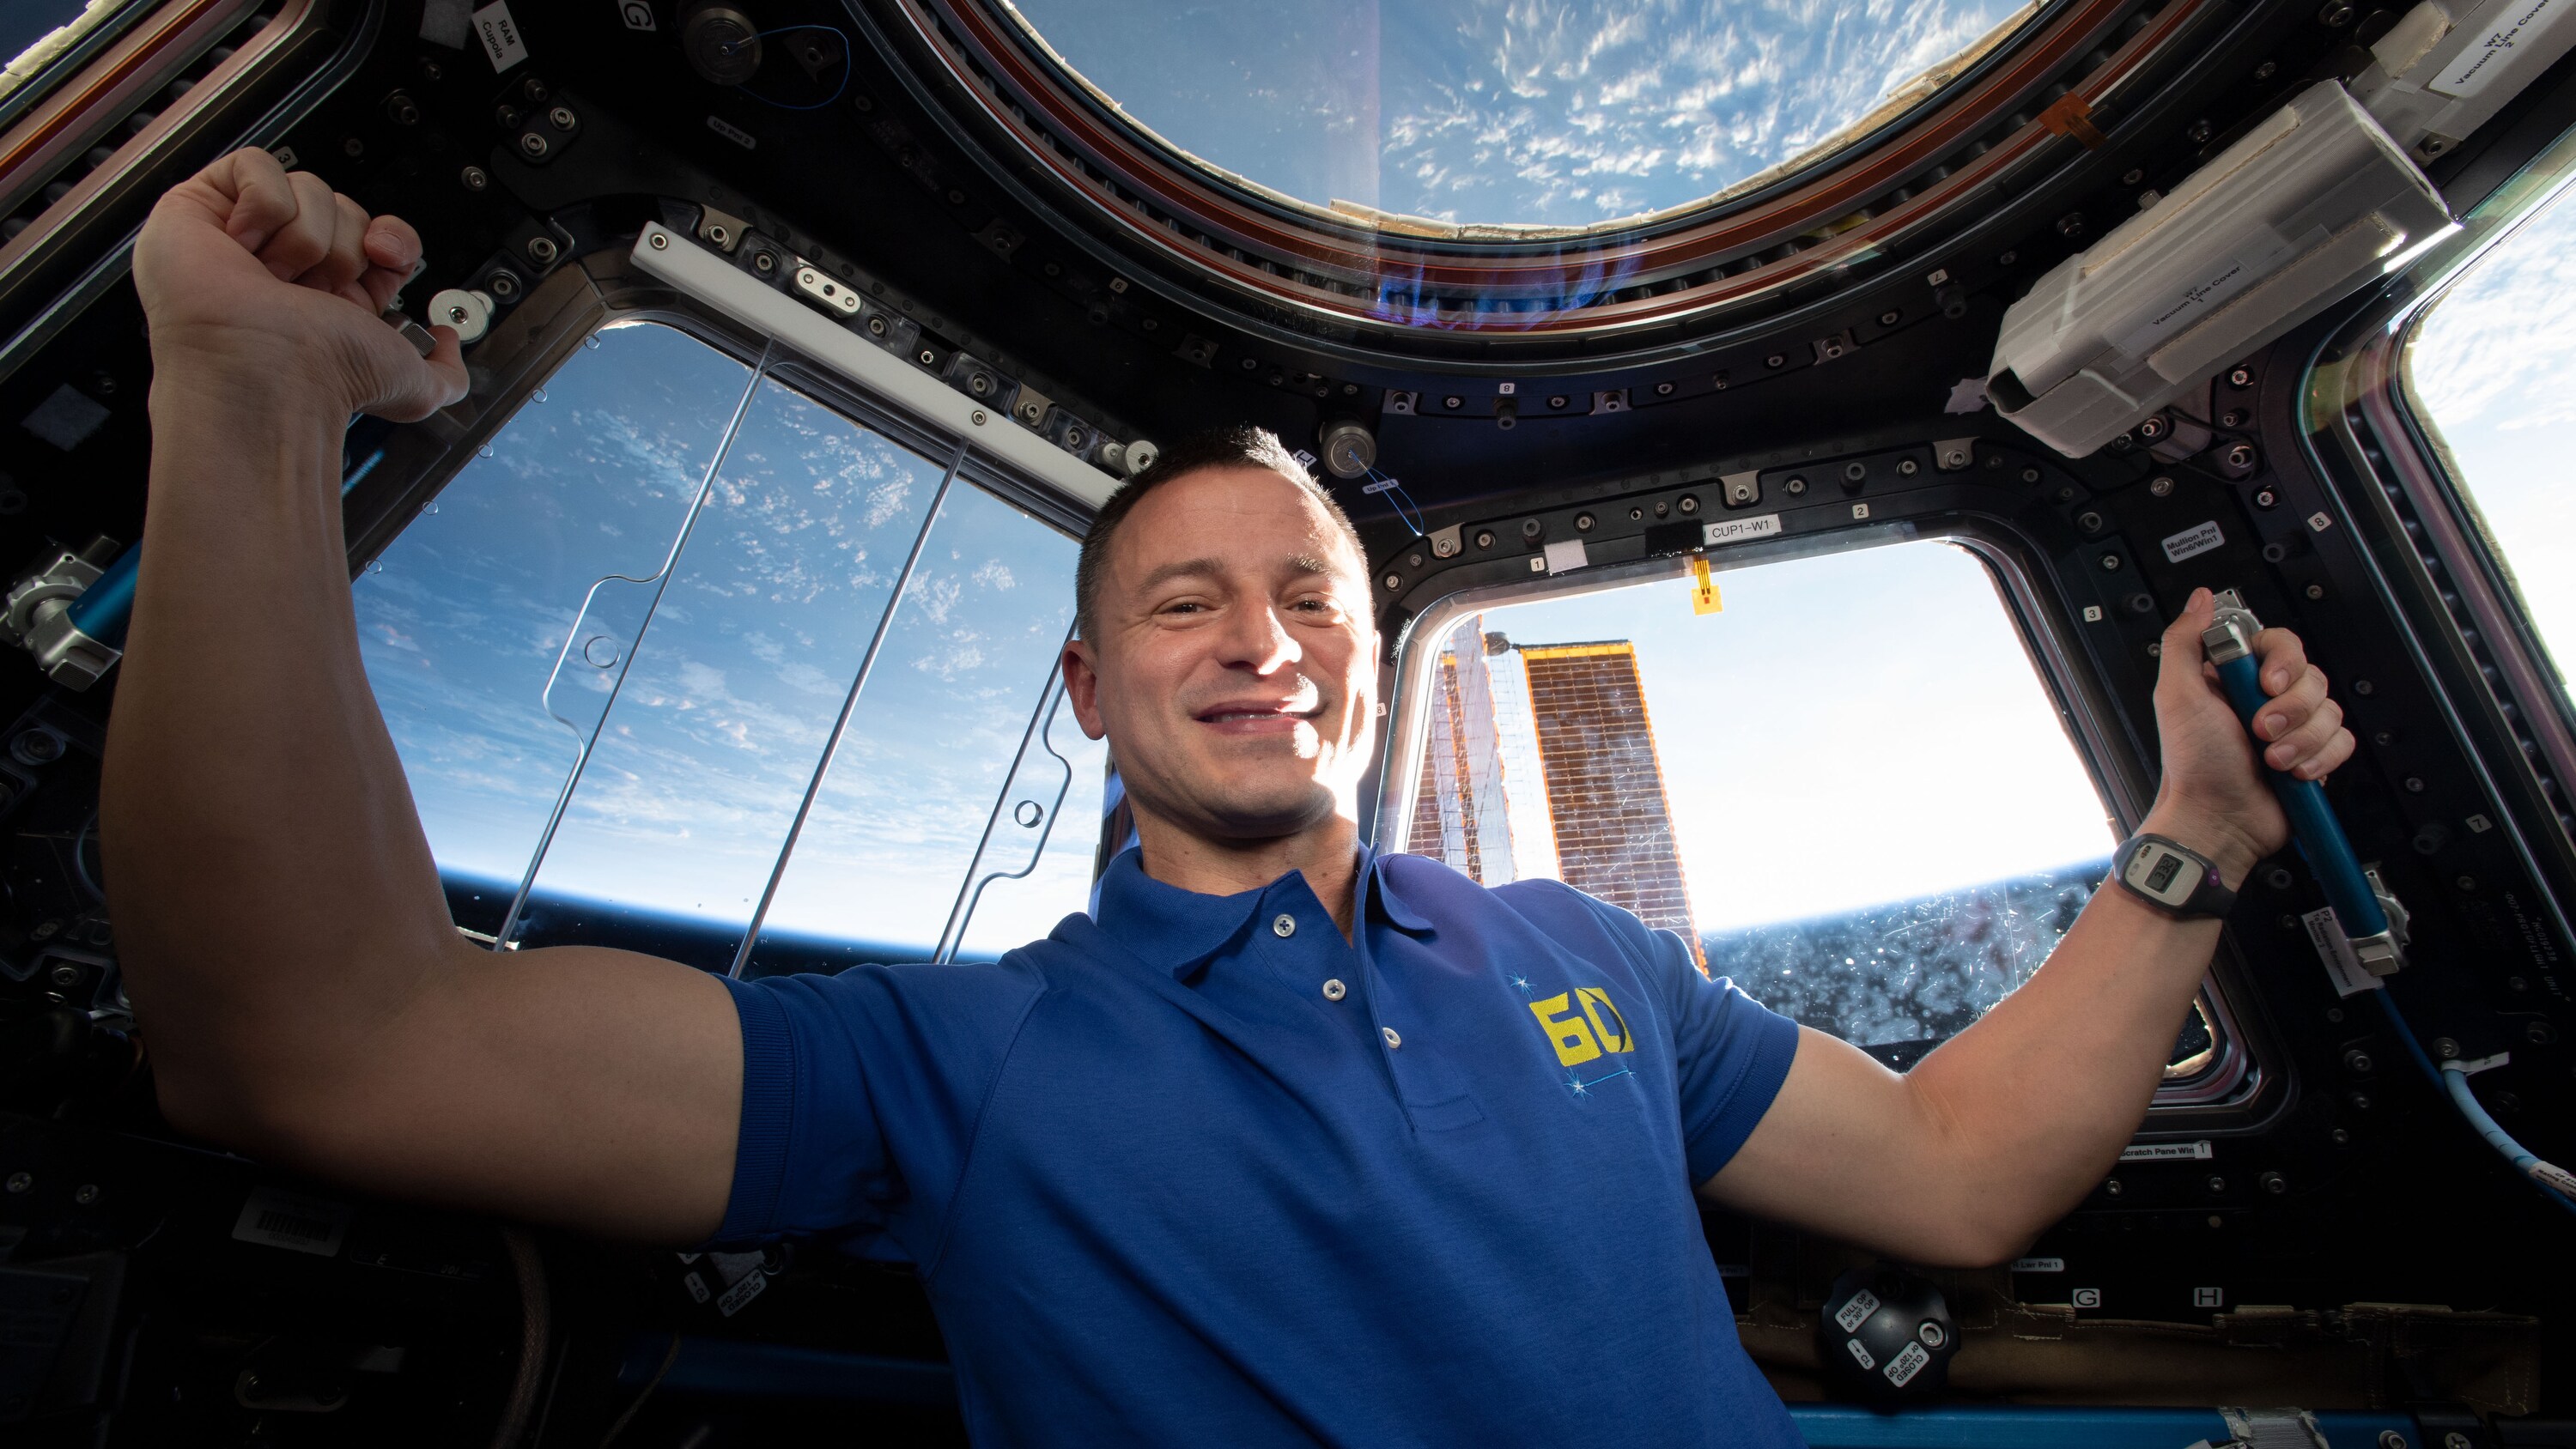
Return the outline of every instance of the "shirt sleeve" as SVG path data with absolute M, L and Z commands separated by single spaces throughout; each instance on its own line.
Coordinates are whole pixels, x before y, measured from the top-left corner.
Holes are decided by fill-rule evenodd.
M 727 1212 L 715 1242 L 739 1245 L 790 1236 L 833 1236 L 859 1247 L 885 1237 L 904 1255 L 943 1219 L 980 1112 L 1019 1022 L 1041 991 L 1034 973 L 1007 961 L 993 965 L 862 966 L 834 975 L 805 974 L 726 982 L 738 1012 L 743 1044 L 743 1091 L 736 1159 Z
M 1727 978 L 1704 975 L 1677 934 L 1653 930 L 1655 967 L 1664 979 L 1674 1029 L 1677 1085 L 1690 1182 L 1695 1188 L 1727 1165 L 1772 1105 L 1785 1079 L 1797 1049 L 1798 1023 L 1755 1002 Z

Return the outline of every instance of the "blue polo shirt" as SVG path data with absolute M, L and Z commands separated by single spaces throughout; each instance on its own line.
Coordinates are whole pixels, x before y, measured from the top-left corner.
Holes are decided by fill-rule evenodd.
M 1192 894 L 1149 879 L 1130 849 L 1104 875 L 1097 909 L 993 964 L 902 965 L 732 983 L 746 1054 L 741 1136 L 724 1241 L 801 1236 L 916 1265 L 949 1345 L 970 1434 L 988 1444 L 1445 1444 L 1798 1446 L 1797 1429 L 1741 1348 L 1692 1192 L 1731 1158 L 1771 1103 L 1795 1055 L 1796 1026 L 1696 968 L 1679 938 L 1552 880 L 1485 888 L 1433 860 L 1399 854 L 1363 858 L 1354 941 L 1346 941 L 1298 872 L 1233 897 Z

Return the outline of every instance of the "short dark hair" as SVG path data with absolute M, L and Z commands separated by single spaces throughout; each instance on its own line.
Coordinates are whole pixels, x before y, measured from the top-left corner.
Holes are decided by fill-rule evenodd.
M 1180 477 L 1212 468 L 1249 467 L 1274 471 L 1304 490 L 1342 531 L 1365 572 L 1367 553 L 1347 513 L 1270 430 L 1244 424 L 1202 430 L 1179 439 L 1113 493 L 1096 514 L 1082 542 L 1076 569 L 1076 624 L 1081 638 L 1096 638 L 1096 602 L 1112 537 L 1137 504 L 1153 490 Z

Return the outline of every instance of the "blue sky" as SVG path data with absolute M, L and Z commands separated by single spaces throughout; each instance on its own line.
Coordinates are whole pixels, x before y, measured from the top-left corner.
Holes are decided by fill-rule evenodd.
M 1869 110 L 1878 99 L 2027 9 L 2008 0 L 1769 0 L 1721 5 L 1695 0 L 1198 0 L 1169 5 L 1113 0 L 1016 0 L 1019 13 L 1074 69 L 1164 139 L 1214 165 L 1318 206 L 1338 199 L 1456 222 L 1585 225 L 1689 202 L 1799 155 Z
M 1695 614 L 1686 577 L 1485 612 L 1485 625 L 1523 645 L 1619 637 L 1634 641 L 1698 927 L 1705 933 L 1923 896 L 2105 857 L 2114 842 L 2104 808 L 2040 684 L 1982 563 L 1954 545 L 1926 540 L 1718 572 L 1723 611 Z

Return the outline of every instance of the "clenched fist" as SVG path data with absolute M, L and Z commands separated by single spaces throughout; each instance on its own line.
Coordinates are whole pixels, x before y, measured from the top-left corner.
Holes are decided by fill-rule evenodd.
M 2351 757 L 2356 745 L 2322 672 L 2307 660 L 2301 641 L 2287 629 L 2267 628 L 2254 641 L 2260 681 L 2268 700 L 2255 716 L 2252 741 L 2218 685 L 2215 669 L 2205 661 L 2201 636 L 2214 620 L 2213 595 L 2199 588 L 2163 638 L 2155 700 L 2164 774 L 2148 827 L 2208 854 L 2232 888 L 2260 860 L 2289 843 L 2289 825 L 2258 764 L 2307 780 L 2320 780 Z
M 266 150 L 244 149 L 227 155 L 164 195 L 137 240 L 133 269 L 149 327 L 158 389 L 210 389 L 220 394 L 291 398 L 340 416 L 363 411 L 401 422 L 417 419 L 465 395 L 467 380 L 454 330 L 436 327 L 437 346 L 425 359 L 380 315 L 416 268 L 422 251 L 417 233 L 397 217 L 374 217 L 309 173 L 287 173 Z

